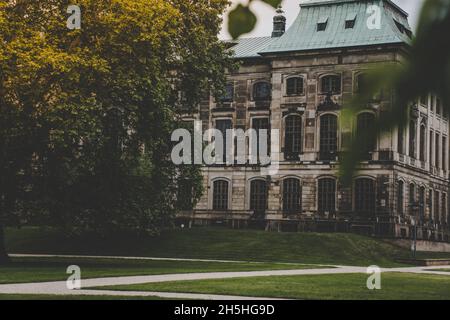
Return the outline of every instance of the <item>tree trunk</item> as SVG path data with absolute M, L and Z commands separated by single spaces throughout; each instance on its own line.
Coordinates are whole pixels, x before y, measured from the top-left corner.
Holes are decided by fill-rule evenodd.
M 5 235 L 3 226 L 0 221 L 0 265 L 4 265 L 10 262 L 10 260 L 6 251 L 5 242 Z

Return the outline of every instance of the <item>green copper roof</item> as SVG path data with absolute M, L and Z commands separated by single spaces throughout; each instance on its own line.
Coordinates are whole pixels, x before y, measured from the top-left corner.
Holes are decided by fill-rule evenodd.
M 265 48 L 277 38 L 267 37 L 258 37 L 256 38 L 242 38 L 235 41 L 237 43 L 232 48 L 233 52 L 234 52 L 233 56 L 236 58 L 247 58 L 262 57 L 258 53 Z
M 410 44 L 412 31 L 408 23 L 407 14 L 390 0 L 313 0 L 300 4 L 300 12 L 296 20 L 283 36 L 276 38 L 258 38 L 238 40 L 238 44 L 234 48 L 236 58 L 256 57 L 262 55 L 278 53 L 350 47 L 389 44 Z M 376 4 L 381 10 L 381 22 L 380 29 L 369 29 L 367 22 L 371 14 L 367 13 L 368 7 Z M 354 20 L 354 28 L 346 28 L 346 20 Z M 318 31 L 318 24 L 326 24 L 325 31 Z
M 326 1 L 313 1 L 301 4 L 300 13 L 296 20 L 285 34 L 272 42 L 258 53 L 265 54 L 283 52 L 313 50 L 385 44 L 409 43 L 411 33 L 407 18 L 407 14 L 390 1 L 384 0 L 367 1 L 363 0 L 330 0 Z M 371 14 L 367 13 L 368 7 L 376 4 L 381 10 L 381 24 L 380 29 L 369 29 L 367 22 Z M 353 20 L 355 25 L 351 28 L 346 28 L 346 20 Z M 327 23 L 325 31 L 318 31 L 318 24 Z

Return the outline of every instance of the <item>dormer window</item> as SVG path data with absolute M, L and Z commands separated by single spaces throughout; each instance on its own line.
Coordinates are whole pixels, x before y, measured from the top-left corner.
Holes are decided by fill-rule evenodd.
M 356 13 L 352 13 L 348 15 L 345 22 L 345 29 L 353 29 L 355 25 L 356 21 L 357 14 Z
M 324 16 L 320 18 L 317 25 L 317 31 L 324 31 L 326 30 L 328 21 L 328 17 L 326 16 Z
M 259 101 L 270 100 L 271 98 L 271 87 L 270 83 L 266 82 L 259 82 L 254 85 L 253 90 L 253 100 L 255 101 Z

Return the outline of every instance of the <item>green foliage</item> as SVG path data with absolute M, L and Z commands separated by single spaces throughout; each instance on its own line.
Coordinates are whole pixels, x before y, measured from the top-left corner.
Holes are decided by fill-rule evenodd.
M 180 170 L 170 162 L 171 143 L 170 138 L 172 131 L 180 126 L 180 107 L 195 108 L 205 94 L 220 89 L 225 82 L 224 71 L 229 64 L 229 55 L 217 38 L 221 22 L 220 17 L 228 2 L 224 0 L 186 2 L 182 0 L 82 0 L 78 1 L 82 11 L 82 30 L 67 30 L 66 25 L 68 0 L 50 0 L 45 1 L 8 1 L 0 3 L 0 200 L 0 217 L 16 223 L 22 220 L 62 225 L 78 232 L 89 230 L 102 233 L 125 229 L 138 230 L 143 233 L 158 231 L 159 227 L 168 224 L 177 207 L 178 183 L 180 179 L 193 181 L 193 198 L 197 199 L 200 191 L 199 168 Z M 185 98 L 180 101 L 180 92 Z
M 413 101 L 422 95 L 430 93 L 436 94 L 441 97 L 445 108 L 450 112 L 450 38 L 443 34 L 443 30 L 450 30 L 450 2 L 442 0 L 427 0 L 423 8 L 417 33 L 409 52 L 408 60 L 401 65 L 388 65 L 373 71 L 369 76 L 367 88 L 352 101 L 346 108 L 343 125 L 348 125 L 348 121 L 353 120 L 357 112 L 365 108 L 368 100 L 381 90 L 393 90 L 393 103 L 390 108 L 381 112 L 374 127 L 367 130 L 362 134 L 355 135 L 349 147 L 341 168 L 343 182 L 349 184 L 361 158 L 359 150 L 363 150 L 367 142 L 378 136 L 389 133 L 394 129 L 407 123 L 414 105 Z
M 250 8 L 251 3 L 258 0 L 250 0 L 246 6 L 240 4 L 235 7 L 229 14 L 228 30 L 231 36 L 235 39 L 239 38 L 243 34 L 251 32 L 255 27 L 257 22 L 257 18 Z M 281 4 L 282 0 L 259 0 L 270 5 L 275 8 L 276 8 Z

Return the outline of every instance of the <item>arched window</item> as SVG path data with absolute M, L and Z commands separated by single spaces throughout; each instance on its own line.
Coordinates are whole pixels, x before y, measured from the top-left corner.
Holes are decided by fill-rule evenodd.
M 300 180 L 295 178 L 288 178 L 283 181 L 283 212 L 289 214 L 295 214 L 301 212 L 301 199 L 302 193 L 301 189 Z
M 423 162 L 425 162 L 426 158 L 426 136 L 426 129 L 425 125 L 421 125 L 420 130 L 420 160 Z
M 336 211 L 336 180 L 331 178 L 323 178 L 318 180 L 318 212 L 321 214 L 334 214 Z
M 335 160 L 336 158 L 338 147 L 338 123 L 337 116 L 331 114 L 327 114 L 320 117 L 320 160 Z
M 253 180 L 252 182 L 251 180 L 250 201 L 250 210 L 251 210 L 257 213 L 263 213 L 266 211 L 267 207 L 267 184 L 265 180 Z
M 286 159 L 298 159 L 298 155 L 302 152 L 302 141 L 301 139 L 302 135 L 302 130 L 301 117 L 297 115 L 288 115 L 285 120 L 285 151 L 284 149 Z
M 286 95 L 291 96 L 300 95 L 304 94 L 304 80 L 302 77 L 296 76 L 298 77 L 291 77 L 286 80 Z
M 410 121 L 409 132 L 409 156 L 412 158 L 416 158 L 416 152 L 417 138 L 416 121 L 412 120 Z
M 253 85 L 253 100 L 258 101 L 270 100 L 271 98 L 271 87 L 270 83 L 266 82 L 259 82 Z
M 367 215 L 371 215 L 375 213 L 375 184 L 374 180 L 367 178 L 360 178 L 355 181 L 355 188 L 354 192 L 355 196 L 355 210 L 357 214 Z
M 229 182 L 225 180 L 215 180 L 213 186 L 213 210 L 220 211 L 225 211 L 229 208 L 228 204 L 229 186 Z
M 400 180 L 398 183 L 397 196 L 397 207 L 398 215 L 404 216 L 404 182 Z
M 329 75 L 321 78 L 321 92 L 325 94 L 340 94 L 341 92 L 341 77 L 337 75 Z
M 375 124 L 375 116 L 373 113 L 365 112 L 358 115 L 357 120 L 357 134 L 361 134 L 368 131 L 372 131 L 373 132 Z M 374 136 L 371 141 L 367 141 L 364 147 L 361 151 L 364 160 L 371 160 L 371 152 L 376 149 L 376 144 L 377 138 Z

